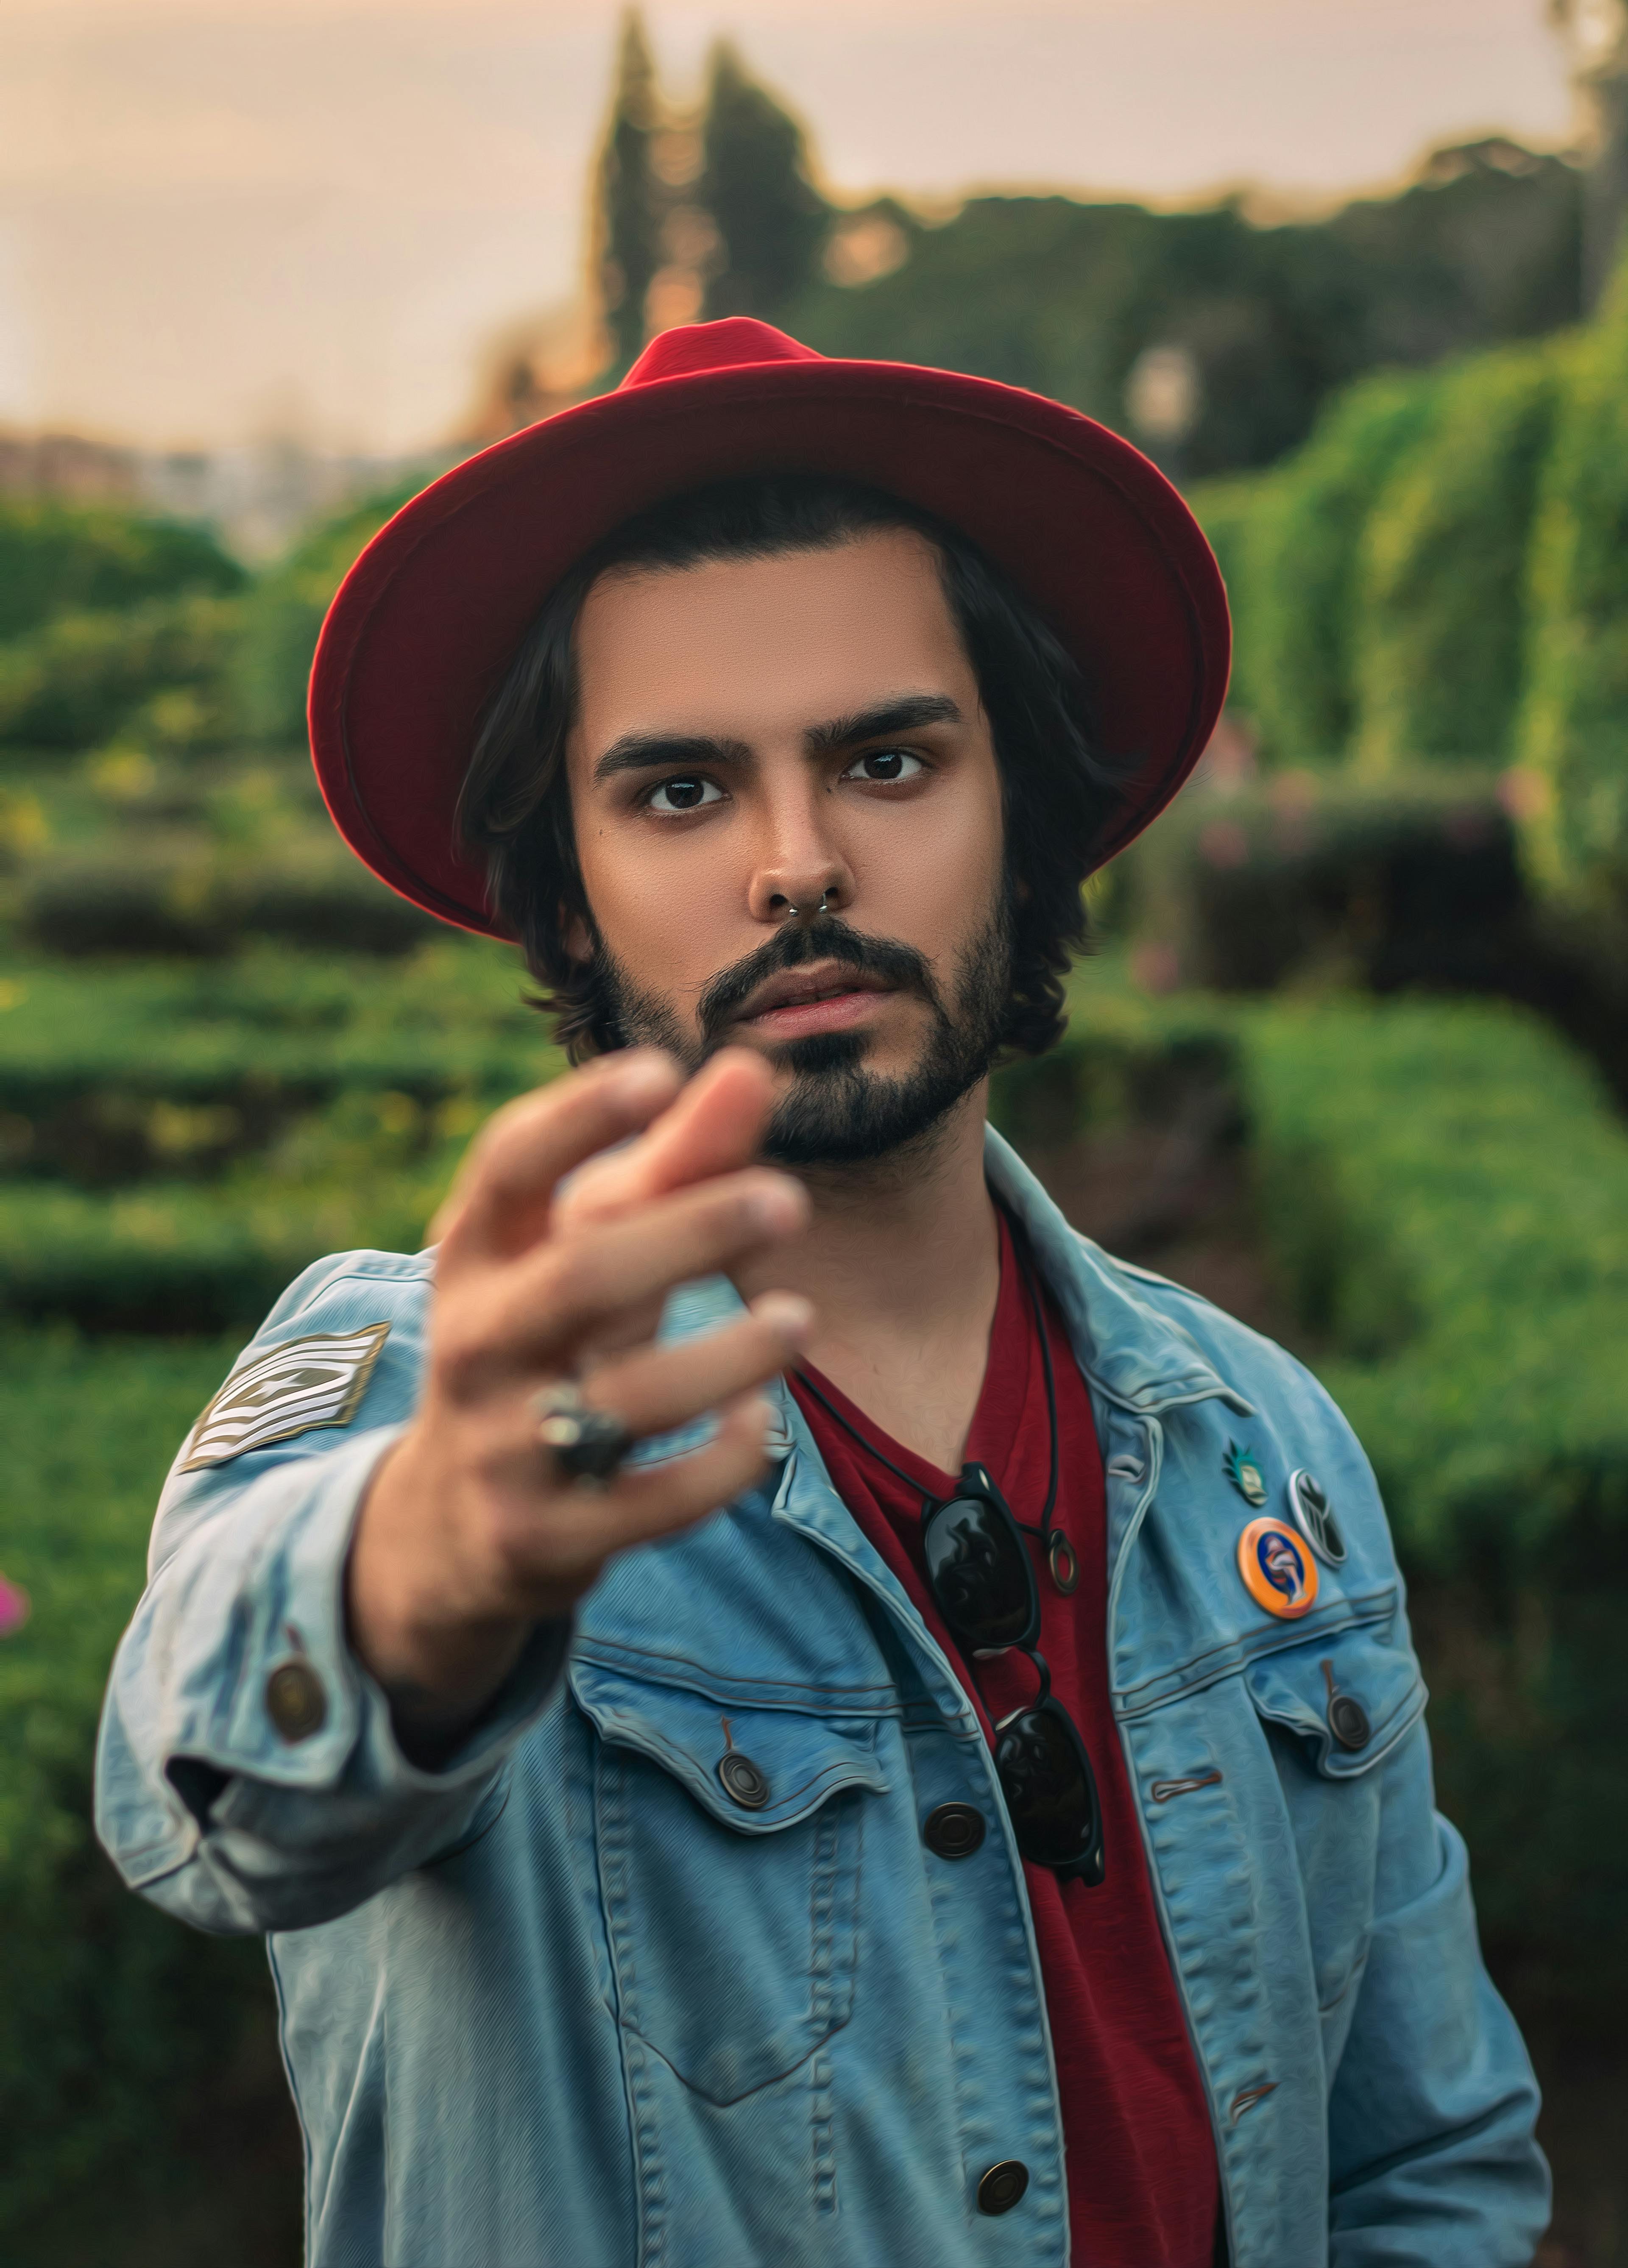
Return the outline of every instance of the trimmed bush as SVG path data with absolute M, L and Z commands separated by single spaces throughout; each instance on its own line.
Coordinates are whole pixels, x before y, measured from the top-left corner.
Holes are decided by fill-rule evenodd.
M 1533 844 L 1545 880 L 1569 895 L 1628 903 L 1628 265 L 1625 261 L 1599 321 L 1579 344 L 1558 411 L 1552 453 L 1541 486 L 1531 563 L 1531 676 L 1520 734 L 1522 759 L 1549 788 L 1548 800 L 1533 814 Z
M 1441 383 L 1434 375 L 1387 374 L 1364 380 L 1345 392 L 1323 415 L 1309 442 L 1279 473 L 1262 482 L 1248 538 L 1228 529 L 1234 570 L 1229 585 L 1235 614 L 1241 623 L 1248 699 L 1268 758 L 1291 763 L 1337 755 L 1347 747 L 1356 714 L 1354 623 L 1363 525 L 1396 466 L 1431 430 Z M 1208 514 L 1221 526 L 1228 499 L 1201 489 L 1194 498 L 1201 520 Z
M 298 2150 L 276 2049 L 272 1997 L 262 1947 L 189 1933 L 123 1889 L 95 1844 L 91 1823 L 91 1777 L 96 1724 L 111 1653 L 142 1586 L 146 1543 L 159 1480 L 186 1429 L 226 1370 L 239 1341 L 85 1350 L 68 1334 L 7 1337 L 0 1366 L 0 1438 L 5 1441 L 6 1485 L 0 1500 L 0 1567 L 32 1595 L 32 1620 L 0 1648 L 0 2252 L 21 2268 L 89 2268 L 112 2259 L 198 2268 L 224 2256 L 244 2263 L 292 2259 L 298 2249 Z M 205 2240 L 194 2227 L 201 2166 L 232 2164 L 230 2183 L 211 2183 Z M 79 2198 L 91 2227 L 82 2250 L 67 2242 L 62 2218 Z M 148 2222 L 164 2228 L 161 2250 L 149 2250 Z
M 245 583 L 244 570 L 202 528 L 109 506 L 80 504 L 47 497 L 0 497 L 0 640 L 11 640 L 62 615 L 125 609 L 183 591 L 229 594 Z
M 1160 979 L 1232 990 L 1267 990 L 1288 981 L 1337 978 L 1382 991 L 1413 983 L 1448 989 L 1523 990 L 1532 976 L 1533 954 L 1513 826 L 1485 774 L 1441 771 L 1375 786 L 1337 773 L 1285 772 L 1247 792 L 1190 793 L 1125 860 L 1120 918 L 1147 955 L 1165 957 Z
M 321 621 L 339 584 L 367 542 L 423 483 L 414 482 L 361 503 L 311 533 L 284 558 L 259 577 L 246 607 L 244 634 L 237 669 L 238 708 L 248 740 L 269 747 L 305 742 L 306 688 Z
M 1441 378 L 1433 429 L 1404 457 L 1377 497 L 1363 530 L 1356 578 L 1353 644 L 1354 755 L 1366 770 L 1394 774 L 1418 759 L 1493 762 L 1508 760 L 1525 666 L 1527 556 L 1538 473 L 1551 436 L 1566 358 L 1546 348 L 1479 357 Z
M 391 955 L 406 953 L 435 935 L 438 926 L 431 917 L 378 881 L 357 862 L 327 843 L 298 865 L 196 852 L 169 858 L 151 854 L 139 864 L 107 857 L 67 861 L 40 872 L 24 893 L 21 928 L 24 938 L 47 951 L 70 957 L 156 954 L 210 955 L 225 953 L 253 939 L 270 939 L 302 947 Z
M 127 611 L 63 615 L 0 648 L 0 742 L 38 748 L 86 749 L 107 738 L 156 694 L 188 688 L 202 696 L 211 713 L 214 736 L 225 735 L 225 686 L 240 625 L 239 603 L 232 599 L 192 595 L 156 600 Z M 210 738 L 211 715 L 193 722 L 189 737 L 195 742 Z

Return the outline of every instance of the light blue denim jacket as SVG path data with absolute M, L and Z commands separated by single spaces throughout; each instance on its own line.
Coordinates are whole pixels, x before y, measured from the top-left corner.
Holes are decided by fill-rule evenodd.
M 418 1394 L 432 1259 L 361 1252 L 319 1263 L 284 1294 L 250 1351 L 316 1332 L 392 1326 L 353 1420 L 169 1480 L 152 1540 L 150 1584 L 112 1673 L 99 1758 L 99 1830 L 128 1883 L 206 1931 L 268 1933 L 288 2068 L 306 2139 L 309 2260 L 334 2268 L 1062 2268 L 1070 2244 L 1056 2071 L 1026 1890 L 988 1749 L 954 1673 L 836 1496 L 789 1396 L 781 1455 L 762 1484 L 680 1539 L 620 1557 L 564 1630 L 541 1631 L 491 1716 L 444 1771 L 416 1770 L 395 1745 L 384 1698 L 346 1649 L 341 1575 L 359 1491 Z M 1107 1468 L 1110 1682 L 1145 1845 L 1108 1863 L 1147 1866 L 1210 2105 L 1235 2268 L 1514 2268 L 1530 2260 L 1548 2210 L 1529 2063 L 1479 1960 L 1462 1840 L 1433 1811 L 1422 1688 L 1382 1509 L 1361 1450 L 1321 1388 L 1289 1356 L 1199 1300 L 1077 1237 L 1006 1145 L 990 1137 L 990 1177 L 1024 1220 L 1088 1382 Z M 1257 1609 L 1235 1570 L 1247 1506 L 1222 1469 L 1232 1440 L 1250 1445 L 1279 1513 L 1291 1469 L 1309 1468 L 1336 1502 L 1350 1553 L 1298 1622 Z M 327 1716 L 306 1738 L 281 1738 L 267 1709 L 268 1676 L 294 1657 L 320 1681 Z M 924 1846 L 921 1822 L 946 1800 L 976 1805 L 991 1830 L 973 1856 L 947 1859 Z M 739 1304 L 715 1281 L 677 1296 L 666 1330 L 710 1329 Z M 1008 2158 L 1028 2166 L 1027 2194 L 999 2218 L 976 2209 L 980 2175 Z M 1366 1710 L 1372 1737 L 1354 1753 L 1330 1738 L 1328 1671 Z M 768 1778 L 766 1808 L 740 1808 L 716 1770 L 732 1743 Z

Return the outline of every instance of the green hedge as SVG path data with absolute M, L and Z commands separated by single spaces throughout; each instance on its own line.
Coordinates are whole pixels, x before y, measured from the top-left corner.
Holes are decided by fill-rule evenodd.
M 1222 541 L 1243 667 L 1237 696 L 1248 704 L 1269 758 L 1293 763 L 1339 755 L 1347 747 L 1355 718 L 1353 635 L 1364 523 L 1374 500 L 1398 460 L 1427 432 L 1436 409 L 1439 382 L 1434 375 L 1385 374 L 1359 381 L 1324 411 L 1308 443 L 1284 465 L 1248 485 L 1196 490 L 1192 502 L 1202 522 L 1214 526 Z M 1248 511 L 1249 527 L 1240 525 L 1240 504 Z
M 241 603 L 234 598 L 191 594 L 151 600 L 129 610 L 65 614 L 0 647 L 0 744 L 52 749 L 85 749 L 109 737 L 156 696 L 181 688 L 198 696 L 199 715 L 190 724 L 188 738 L 202 743 L 230 733 L 227 682 L 241 622 Z
M 309 533 L 290 554 L 259 577 L 246 607 L 244 635 L 237 665 L 238 713 L 250 741 L 275 747 L 305 741 L 306 686 L 322 618 L 343 578 L 368 541 L 422 483 L 416 482 L 363 501 Z
M 1528 554 L 1536 484 L 1562 391 L 1565 358 L 1549 347 L 1483 357 L 1440 377 L 1431 430 L 1404 455 L 1374 501 L 1362 533 L 1354 598 L 1352 754 L 1369 770 L 1396 772 L 1418 758 L 1485 763 L 1510 760 L 1525 663 Z
M 0 1493 L 0 1568 L 32 1594 L 33 1619 L 0 1646 L 0 2252 L 21 2268 L 102 2268 L 151 2260 L 171 2268 L 265 2258 L 254 2221 L 268 2221 L 284 2261 L 297 2257 L 298 2167 L 273 2034 L 271 1997 L 261 1947 L 197 1938 L 124 1891 L 96 1845 L 89 1820 L 94 1733 L 109 1659 L 140 1588 L 157 1484 L 186 1429 L 227 1367 L 238 1341 L 85 1349 L 69 1336 L 7 1336 L 0 1365 L 0 1438 L 5 1441 L 6 1486 Z M 210 2102 L 272 2138 L 259 2147 L 244 2135 L 229 2184 L 207 2173 L 226 2136 L 209 2127 Z M 208 2242 L 189 2231 L 201 2181 L 210 2189 Z M 91 2226 L 81 2248 L 63 2227 L 78 2199 Z
M 78 504 L 48 497 L 0 497 L 0 640 L 13 639 L 61 615 L 122 609 L 187 590 L 227 594 L 241 586 L 245 572 L 203 529 L 107 505 Z
M 264 950 L 225 961 L 64 966 L 16 959 L 0 969 L 0 1112 L 33 1119 L 96 1096 L 259 1108 L 267 1098 L 305 1107 L 350 1091 L 396 1090 L 426 1103 L 468 1092 L 493 1102 L 551 1075 L 562 1062 L 541 1017 L 523 1005 L 524 972 L 507 948 L 446 939 L 430 943 L 402 962 Z
M 1207 793 L 1200 783 L 1121 862 L 1114 920 L 1147 954 L 1164 956 L 1163 983 L 1263 991 L 1287 982 L 1353 982 L 1382 991 L 1407 985 L 1514 992 L 1525 998 L 1536 961 L 1513 824 L 1487 773 L 1446 766 L 1375 784 L 1335 770 L 1285 771 L 1246 790 Z
M 1541 487 L 1531 563 L 1531 669 L 1521 741 L 1522 757 L 1551 790 L 1533 832 L 1543 871 L 1551 882 L 1572 895 L 1603 897 L 1619 909 L 1628 902 L 1628 265 L 1625 260 L 1601 320 L 1580 343 L 1558 414 L 1554 445 Z

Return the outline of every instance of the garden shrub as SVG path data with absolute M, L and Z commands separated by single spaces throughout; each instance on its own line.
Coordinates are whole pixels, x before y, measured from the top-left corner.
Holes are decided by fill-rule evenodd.
M 1625 261 L 1598 321 L 1579 342 L 1558 407 L 1552 450 L 1540 489 L 1531 559 L 1531 675 L 1519 734 L 1522 760 L 1548 788 L 1547 799 L 1533 812 L 1533 845 L 1546 882 L 1569 895 L 1628 903 L 1628 265 Z
M 1446 989 L 1521 990 L 1532 974 L 1532 945 L 1514 828 L 1488 774 L 1448 769 L 1374 784 L 1337 772 L 1281 771 L 1257 787 L 1219 792 L 1197 787 L 1124 861 L 1116 920 L 1143 947 L 1166 955 L 1163 982 L 1259 991 L 1310 977 L 1353 981 L 1380 991 L 1415 983 Z
M 364 500 L 309 534 L 287 556 L 260 576 L 248 599 L 237 671 L 238 705 L 246 736 L 253 742 L 273 747 L 303 743 L 306 735 L 306 708 L 307 683 L 321 622 L 341 580 L 368 541 L 422 483 L 411 482 L 385 495 Z
M 0 1568 L 32 1596 L 32 1620 L 0 1646 L 0 2253 L 21 2268 L 62 2268 L 70 2257 L 89 2268 L 153 2257 L 137 2238 L 149 2213 L 168 2232 L 159 2258 L 179 2268 L 217 2258 L 264 2258 L 250 2229 L 232 2230 L 234 2206 L 269 2221 L 280 2242 L 271 2257 L 291 2260 L 298 2244 L 298 2157 L 275 2043 L 272 1998 L 262 1946 L 196 1936 L 124 1890 L 96 1845 L 90 1819 L 94 1732 L 112 1652 L 142 1587 L 146 1542 L 159 1481 L 181 1437 L 228 1367 L 238 1341 L 85 1348 L 67 1333 L 8 1335 L 0 1365 L 0 1438 L 5 1441 L 6 1485 L 0 1498 Z M 233 2178 L 212 2202 L 213 2248 L 181 2240 L 201 2177 L 200 2151 L 227 2138 L 202 2131 L 210 2103 L 231 2109 Z M 96 2226 L 82 2256 L 63 2250 L 59 2215 L 77 2198 Z
M 1435 374 L 1381 374 L 1352 386 L 1324 412 L 1309 442 L 1261 484 L 1259 506 L 1246 545 L 1234 543 L 1234 610 L 1245 627 L 1242 641 L 1249 701 L 1265 754 L 1275 762 L 1299 762 L 1339 755 L 1348 746 L 1356 714 L 1354 624 L 1364 526 L 1400 460 L 1428 433 L 1436 413 L 1441 382 Z
M 63 615 L 121 610 L 187 591 L 225 594 L 239 589 L 246 578 L 243 569 L 203 528 L 112 506 L 70 503 L 55 497 L 0 497 L 0 640 L 11 640 Z
M 202 697 L 202 717 L 191 721 L 190 738 L 195 742 L 226 734 L 225 683 L 241 621 L 239 602 L 228 597 L 194 595 L 151 600 L 126 611 L 65 614 L 0 647 L 0 744 L 52 749 L 87 748 L 109 737 L 138 709 L 163 692 L 187 689 Z
M 1507 761 L 1525 667 L 1528 549 L 1538 473 L 1551 435 L 1565 357 L 1547 347 L 1481 357 L 1441 377 L 1432 430 L 1405 456 L 1380 493 L 1362 534 L 1354 593 L 1353 659 L 1354 755 L 1368 771 L 1395 773 L 1420 759 L 1489 763 Z
M 406 953 L 434 934 L 438 926 L 430 916 L 380 883 L 336 844 L 325 843 L 299 863 L 217 853 L 193 845 L 166 858 L 162 844 L 149 846 L 140 861 L 106 854 L 40 865 L 24 891 L 20 927 L 25 940 L 63 956 L 219 955 L 254 939 L 273 939 L 302 947 L 392 955 Z

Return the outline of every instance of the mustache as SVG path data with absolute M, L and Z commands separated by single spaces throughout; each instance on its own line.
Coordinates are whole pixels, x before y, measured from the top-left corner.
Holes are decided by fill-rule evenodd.
M 697 1014 L 704 1042 L 713 1042 L 752 993 L 773 975 L 828 959 L 876 976 L 895 989 L 915 992 L 937 1009 L 942 1005 L 929 962 L 920 952 L 899 941 L 865 936 L 836 916 L 821 916 L 809 923 L 789 921 L 758 949 L 711 980 L 698 999 Z

